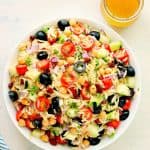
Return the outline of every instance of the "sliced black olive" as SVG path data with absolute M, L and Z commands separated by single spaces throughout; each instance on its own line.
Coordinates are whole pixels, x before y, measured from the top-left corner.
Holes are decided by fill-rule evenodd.
M 50 75 L 51 74 L 45 73 L 41 73 L 39 77 L 40 83 L 46 86 L 50 85 L 52 82 Z
M 128 66 L 127 69 L 127 76 L 135 76 L 135 70 L 132 66 Z
M 105 131 L 104 128 L 103 130 L 99 132 L 99 137 L 102 137 L 104 135 Z
M 52 108 L 55 109 L 59 107 L 59 97 L 53 97 L 52 100 Z
M 135 92 L 133 88 L 130 88 L 130 98 L 132 98 L 134 96 Z
M 37 39 L 47 41 L 47 37 L 46 33 L 42 31 L 38 31 L 37 33 L 36 31 L 35 38 Z
M 82 118 L 78 117 L 73 118 L 73 121 L 76 121 L 80 124 L 82 124 Z
M 126 97 L 120 97 L 119 100 L 118 106 L 122 108 L 125 104 L 126 102 Z
M 122 112 L 120 116 L 120 120 L 122 121 L 126 120 L 129 116 L 129 110 L 126 110 L 122 111 Z
M 90 143 L 90 145 L 96 145 L 100 143 L 101 139 L 99 138 L 88 138 L 88 139 Z
M 24 87 L 26 90 L 28 87 L 28 81 L 26 79 Z
M 81 73 L 85 71 L 86 69 L 86 64 L 84 62 L 80 61 L 79 61 L 75 63 L 74 66 L 74 70 L 79 73 Z
M 57 24 L 61 31 L 64 31 L 66 29 L 64 28 L 70 25 L 68 20 L 64 19 L 60 20 L 59 20 Z
M 49 107 L 48 112 L 48 114 L 55 114 L 54 109 L 51 107 Z
M 114 96 L 115 95 L 109 95 L 111 96 L 108 96 L 107 100 L 110 105 L 114 104 L 113 103 L 112 101 Z
M 124 78 L 127 74 L 127 69 L 123 66 L 118 66 L 119 71 L 118 71 L 117 75 L 119 79 L 122 78 Z
M 35 128 L 39 128 L 39 130 L 42 126 L 42 120 L 35 120 L 31 123 L 33 124 Z
M 75 147 L 77 147 L 77 145 L 74 145 L 71 140 L 67 140 L 68 146 Z
M 101 106 L 99 104 L 98 107 L 96 102 L 93 102 L 93 113 L 95 114 L 99 114 L 101 110 Z
M 94 36 L 98 41 L 100 38 L 100 33 L 96 31 L 92 31 L 88 34 L 92 36 Z
M 48 55 L 49 54 L 45 51 L 40 51 L 39 53 L 38 51 L 37 58 L 40 60 L 47 59 Z
M 15 91 L 9 91 L 8 93 L 9 97 L 13 102 L 17 100 L 18 100 L 19 96 L 18 98 L 18 93 Z

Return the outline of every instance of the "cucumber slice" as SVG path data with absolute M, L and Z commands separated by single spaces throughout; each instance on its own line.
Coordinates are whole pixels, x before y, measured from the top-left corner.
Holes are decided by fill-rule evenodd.
M 69 110 L 68 108 L 67 115 L 71 118 L 73 118 L 77 116 L 78 109 L 74 108 L 70 108 Z
M 40 138 L 40 136 L 44 135 L 44 131 L 43 131 L 39 129 L 34 129 L 31 133 L 31 135 L 35 137 Z
M 135 77 L 127 77 L 127 86 L 130 88 L 134 88 L 135 86 Z
M 113 111 L 109 113 L 107 115 L 107 120 L 119 120 L 119 111 Z
M 104 58 L 108 56 L 109 54 L 109 53 L 106 49 L 102 48 L 98 50 L 97 51 L 97 57 L 100 58 Z
M 116 41 L 118 42 L 114 42 L 110 43 L 110 47 L 111 51 L 115 51 L 120 49 L 122 45 L 122 42 L 120 41 Z
M 49 130 L 56 136 L 59 136 L 62 132 L 62 128 L 58 127 L 53 127 Z
M 75 134 L 73 134 L 69 132 L 67 132 L 64 134 L 64 138 L 69 140 L 73 140 L 71 141 L 76 140 L 74 139 L 78 136 Z
M 96 102 L 97 106 L 103 101 L 104 97 L 104 96 L 100 94 L 96 94 L 98 95 L 92 97 L 89 103 L 89 106 L 92 107 L 93 106 L 93 102 Z
M 130 90 L 127 85 L 123 84 L 119 84 L 121 85 L 118 85 L 116 90 L 119 95 L 124 96 L 130 96 Z
M 94 124 L 89 124 L 87 128 L 88 134 L 89 136 L 94 138 L 98 136 L 99 134 L 99 130 L 100 130 L 99 126 L 93 123 Z

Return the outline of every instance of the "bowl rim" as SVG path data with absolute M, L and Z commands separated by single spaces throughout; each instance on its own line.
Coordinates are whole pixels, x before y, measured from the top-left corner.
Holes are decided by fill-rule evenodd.
M 125 124 L 120 132 L 111 139 L 100 147 L 100 145 L 97 145 L 98 150 L 100 150 L 109 146 L 114 143 L 117 139 L 119 139 L 121 135 L 123 135 L 135 117 L 135 113 L 136 114 L 140 103 L 141 91 L 142 87 L 141 80 L 141 73 L 139 65 L 139 63 L 137 63 L 137 59 L 135 56 L 135 52 L 131 51 L 133 50 L 127 43 L 124 39 L 123 37 L 122 37 L 115 31 L 110 27 L 105 24 L 94 19 L 88 19 L 77 17 L 67 17 L 65 18 L 59 18 L 53 19 L 36 27 L 29 32 L 24 35 L 26 36 L 22 36 L 21 40 L 15 44 L 14 48 L 11 50 L 9 55 L 7 59 L 7 63 L 5 65 L 3 74 L 2 78 L 3 78 L 2 84 L 3 90 L 3 100 L 8 113 L 10 118 L 14 125 L 23 136 L 29 141 L 33 144 L 42 149 L 48 150 L 51 147 L 47 147 L 47 148 L 36 141 L 31 139 L 31 137 L 30 137 L 24 132 L 27 132 L 20 127 L 19 127 L 16 120 L 12 118 L 12 117 L 9 111 L 9 106 L 7 105 L 7 101 L 8 99 L 6 95 L 8 91 L 7 89 L 6 91 L 6 86 L 8 83 L 8 81 L 6 85 L 6 81 L 3 79 L 6 79 L 6 75 L 8 75 L 8 68 L 10 65 L 10 61 L 12 60 L 12 56 L 13 58 L 15 52 L 17 52 L 17 45 L 29 37 L 30 34 L 31 36 L 33 32 L 34 33 L 40 28 L 45 25 L 49 24 L 53 24 L 57 22 L 58 20 L 63 19 L 68 19 L 68 20 L 73 18 L 73 19 L 86 23 L 90 25 L 93 24 L 96 28 L 96 26 L 104 30 L 107 34 L 109 31 L 109 35 L 111 33 L 116 35 L 118 40 L 121 40 L 124 46 L 128 48 L 128 52 L 132 55 L 132 59 L 134 60 L 134 64 L 136 68 L 136 76 L 138 84 L 138 88 L 139 90 L 137 94 L 136 103 L 134 110 L 128 119 L 127 122 L 123 123 Z M 87 149 L 89 150 L 94 150 L 96 147 L 93 146 L 93 148 L 91 147 Z M 111 35 L 110 36 L 111 38 Z

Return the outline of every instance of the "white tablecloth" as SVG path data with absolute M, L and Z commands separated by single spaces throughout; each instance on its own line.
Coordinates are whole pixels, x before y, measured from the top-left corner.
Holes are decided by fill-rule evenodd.
M 77 17 L 92 19 L 92 18 L 96 19 L 100 22 L 104 22 L 103 18 L 102 18 L 100 13 L 99 6 L 100 0 L 0 0 L 0 78 L 2 84 L 2 76 L 3 70 L 5 63 L 5 58 L 8 56 L 11 49 L 25 34 L 29 32 L 35 27 L 41 24 L 57 17 L 61 18 L 70 16 Z M 136 52 L 136 54 L 141 65 L 141 69 L 143 77 L 142 81 L 143 85 L 142 97 L 140 107 L 138 112 L 134 120 L 129 128 L 123 136 L 116 142 L 112 145 L 105 149 L 110 150 L 149 150 L 150 144 L 150 80 L 150 18 L 150 0 L 145 0 L 145 6 L 142 12 L 141 16 L 138 21 L 128 28 L 124 29 L 117 30 L 126 40 L 133 48 Z M 1 87 L 0 102 L 0 133 L 4 138 L 11 150 L 40 150 L 33 145 L 22 136 L 14 126 L 11 121 L 4 106 L 3 101 L 2 94 L 3 90 Z

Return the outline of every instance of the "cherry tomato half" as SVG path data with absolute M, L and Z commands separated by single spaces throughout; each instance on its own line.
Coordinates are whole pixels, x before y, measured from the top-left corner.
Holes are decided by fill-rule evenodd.
M 94 46 L 94 41 L 93 37 L 89 36 L 85 36 L 85 38 L 82 38 L 80 42 L 81 47 L 85 50 L 88 51 L 92 50 L 92 49 Z
M 61 84 L 65 87 L 69 87 L 73 84 L 76 79 L 75 73 L 74 72 L 68 73 L 69 72 L 64 72 L 62 76 L 61 77 Z
M 88 119 L 86 120 L 91 120 L 92 116 L 92 110 L 91 109 L 87 107 L 84 107 L 80 110 L 83 112 L 83 116 L 81 117 Z
M 61 53 L 64 54 L 62 55 L 66 57 L 73 56 L 75 52 L 75 46 L 71 41 L 68 41 L 64 42 L 64 43 L 61 48 Z
M 88 92 L 86 88 L 82 88 L 81 91 L 81 96 L 83 100 L 90 100 L 91 97 Z
M 50 102 L 49 99 L 45 98 L 47 97 L 41 96 L 37 98 L 36 103 L 37 104 L 35 104 L 37 109 L 42 112 L 46 111 L 46 109 L 47 111 L 50 106 Z
M 104 85 L 103 90 L 107 90 L 112 87 L 113 83 L 112 84 L 112 79 L 110 77 L 106 77 L 102 79 L 103 85 Z
M 112 127 L 115 129 L 119 127 L 120 123 L 120 121 L 116 120 L 112 120 L 112 121 L 107 123 L 107 126 Z
M 127 65 L 129 62 L 129 56 L 126 50 L 124 49 L 122 49 L 118 51 L 114 54 L 114 58 L 115 57 L 122 62 Z
M 17 111 L 16 114 L 16 120 L 19 121 L 23 114 L 22 108 L 21 110 Z
M 50 64 L 49 60 L 40 60 L 42 61 L 38 61 L 36 65 L 36 67 L 40 70 L 48 70 L 50 68 Z
M 79 35 L 85 31 L 85 28 L 83 24 L 79 22 L 78 21 L 75 25 L 71 26 L 71 30 L 74 34 Z
M 76 88 L 74 87 L 69 87 L 69 90 L 72 94 L 73 98 L 77 98 L 78 96 L 78 92 Z
M 19 75 L 23 75 L 28 71 L 27 66 L 28 65 L 17 65 L 16 68 L 16 70 Z
M 55 137 L 58 144 L 62 144 L 60 145 L 66 144 L 66 140 L 64 139 L 60 136 L 57 136 Z
M 131 105 L 131 100 L 127 99 L 123 107 L 123 110 L 129 110 L 129 109 Z
M 56 119 L 57 123 L 62 124 L 63 124 L 63 120 L 61 115 L 56 115 Z

